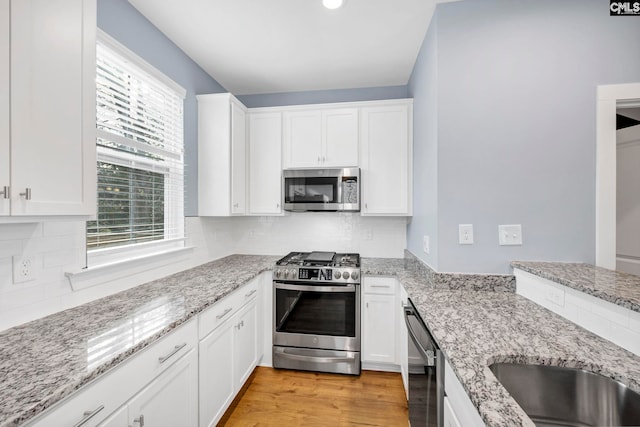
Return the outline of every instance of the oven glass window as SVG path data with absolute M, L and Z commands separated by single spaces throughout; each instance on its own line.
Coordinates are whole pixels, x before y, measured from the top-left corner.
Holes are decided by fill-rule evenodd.
M 276 289 L 276 332 L 353 337 L 356 337 L 356 292 L 316 292 Z
M 334 177 L 308 177 L 304 178 L 285 178 L 285 203 L 338 203 L 338 180 Z

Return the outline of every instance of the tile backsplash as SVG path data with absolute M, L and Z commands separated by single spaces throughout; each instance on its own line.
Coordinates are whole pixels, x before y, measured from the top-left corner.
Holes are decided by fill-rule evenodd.
M 87 302 L 233 253 L 283 255 L 291 251 L 331 250 L 357 252 L 369 257 L 402 257 L 406 244 L 406 217 L 364 217 L 351 213 L 324 213 L 292 213 L 281 217 L 185 218 L 187 245 L 194 248 L 188 256 L 178 257 L 171 264 L 159 263 L 156 268 L 127 275 L 120 279 L 79 291 L 73 291 L 64 273 L 79 270 L 86 265 L 85 238 L 85 221 L 54 220 L 38 223 L 14 223 L 0 224 L 0 330 Z M 13 283 L 13 258 L 28 257 L 33 260 L 35 279 L 22 283 Z

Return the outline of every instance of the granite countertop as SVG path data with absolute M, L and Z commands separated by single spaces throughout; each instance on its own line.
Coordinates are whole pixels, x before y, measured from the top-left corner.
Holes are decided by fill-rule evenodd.
M 511 362 L 576 367 L 617 379 L 634 390 L 640 392 L 640 357 L 633 354 L 528 300 L 512 292 L 427 289 L 423 279 L 410 272 L 399 272 L 398 278 L 402 283 L 486 425 L 491 427 L 534 426 L 531 420 L 497 380 L 487 366 L 495 362 Z
M 511 263 L 513 267 L 558 283 L 601 299 L 640 313 L 640 277 L 638 276 L 581 263 L 537 262 L 515 261 Z
M 0 426 L 16 426 L 35 416 L 135 353 L 149 345 L 264 271 L 271 269 L 278 257 L 268 256 L 233 255 L 62 312 L 0 332 Z M 103 355 L 97 360 L 90 357 L 92 346 L 99 345 L 105 336 L 112 337 L 121 334 L 119 341 L 123 344 L 111 354 Z M 130 324 L 143 328 L 147 333 L 133 337 Z
M 163 336 L 264 271 L 271 269 L 278 257 L 268 256 L 233 255 L 96 301 L 0 332 L 0 427 L 16 426 L 36 415 Z M 513 292 L 510 286 L 495 285 L 489 276 L 485 284 L 465 282 L 463 290 L 455 274 L 448 288 L 427 278 L 423 271 L 405 267 L 405 259 L 362 258 L 362 275 L 395 276 L 402 283 L 485 423 L 491 427 L 522 425 L 533 426 L 531 421 L 490 372 L 488 365 L 494 362 L 509 361 L 579 367 L 618 379 L 640 392 L 640 358 L 560 317 Z M 88 358 L 92 345 L 107 335 L 121 334 L 123 345 L 111 354 L 97 360 Z M 149 334 L 132 340 L 129 325 L 133 323 L 152 322 Z

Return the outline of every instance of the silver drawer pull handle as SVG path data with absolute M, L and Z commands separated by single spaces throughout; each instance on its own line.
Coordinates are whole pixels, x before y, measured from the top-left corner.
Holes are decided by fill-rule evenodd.
M 10 187 L 8 186 L 4 186 L 3 189 L 2 193 L 1 191 L 0 193 L 3 197 L 5 199 L 10 199 Z
M 27 200 L 31 200 L 32 196 L 31 188 L 27 188 L 26 187 L 25 192 L 19 193 L 19 195 L 24 197 Z
M 133 422 L 135 423 L 139 423 L 139 427 L 144 427 L 144 415 L 141 414 L 139 417 L 134 419 Z
M 255 294 L 258 291 L 255 289 L 253 290 L 247 294 L 246 293 L 245 298 L 248 298 Z
M 83 417 L 79 422 L 74 425 L 74 427 L 80 427 L 87 423 L 87 422 L 101 411 L 104 409 L 104 405 L 100 405 L 99 407 L 92 411 L 86 411 L 83 413 Z
M 176 345 L 174 348 L 168 355 L 160 357 L 158 359 L 161 364 L 163 363 L 174 355 L 187 345 L 186 341 L 185 343 L 184 343 L 180 345 Z
M 223 313 L 219 315 L 216 316 L 216 320 L 219 320 L 224 317 L 230 312 L 232 311 L 232 308 L 226 308 Z
M 370 287 L 377 288 L 390 288 L 390 285 L 369 285 Z

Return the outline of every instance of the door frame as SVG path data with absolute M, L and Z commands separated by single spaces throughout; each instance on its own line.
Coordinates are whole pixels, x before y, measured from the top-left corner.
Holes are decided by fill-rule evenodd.
M 632 83 L 628 84 L 604 85 L 597 86 L 596 137 L 596 223 L 595 244 L 596 252 L 595 257 L 597 266 L 615 270 L 616 266 L 616 113 L 618 103 L 631 101 L 640 99 L 640 83 Z

